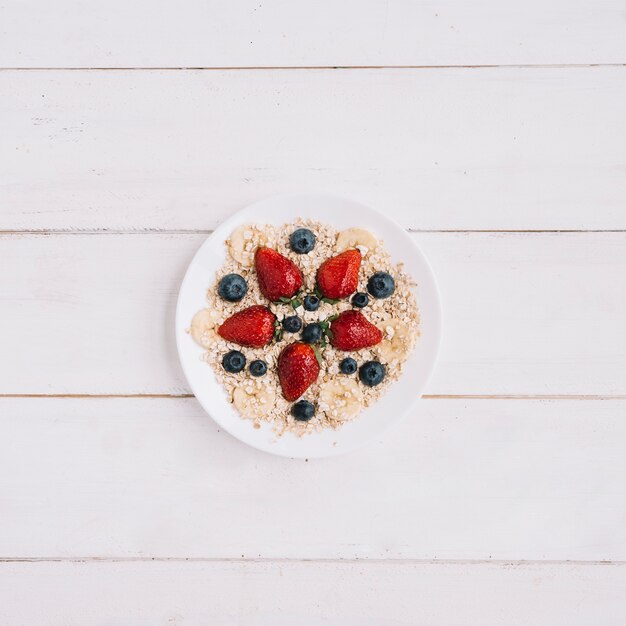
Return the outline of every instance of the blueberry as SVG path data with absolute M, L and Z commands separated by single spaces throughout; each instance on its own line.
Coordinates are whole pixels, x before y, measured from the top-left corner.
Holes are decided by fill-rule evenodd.
M 358 292 L 354 294 L 351 300 L 353 306 L 359 308 L 363 308 L 367 306 L 369 302 L 369 298 L 367 293 L 362 292 Z
M 384 365 L 376 361 L 368 361 L 359 368 L 359 377 L 362 383 L 370 387 L 376 386 L 382 382 L 385 376 L 386 370 Z
M 320 300 L 314 293 L 309 295 L 305 296 L 303 303 L 304 309 L 308 311 L 315 311 L 319 308 L 320 304 Z
M 305 400 L 300 400 L 293 405 L 291 411 L 292 416 L 298 421 L 308 421 L 314 416 L 315 412 L 315 408 L 313 404 Z
M 246 282 L 242 276 L 232 273 L 234 274 L 228 274 L 219 281 L 218 293 L 223 299 L 232 302 L 238 302 L 247 294 L 248 287 Z
M 386 272 L 376 272 L 368 279 L 367 288 L 370 294 L 376 298 L 385 298 L 391 296 L 395 290 L 395 281 L 391 275 Z
M 231 350 L 225 355 L 222 360 L 222 364 L 225 370 L 230 373 L 237 373 L 243 370 L 246 364 L 246 359 L 244 355 L 239 351 L 235 350 Z
M 316 323 L 312 323 L 304 326 L 302 333 L 302 340 L 306 343 L 313 344 L 320 340 L 322 336 L 322 329 L 320 325 Z
M 257 359 L 251 362 L 249 368 L 250 374 L 255 377 L 259 377 L 265 375 L 267 371 L 267 365 L 265 361 Z
M 283 328 L 285 332 L 294 333 L 299 332 L 302 327 L 302 322 L 300 318 L 296 316 L 291 316 L 283 319 L 282 324 Z
M 357 364 L 356 360 L 350 357 L 346 357 L 340 362 L 339 366 L 341 373 L 345 374 L 350 375 L 354 374 L 357 370 Z
M 299 228 L 292 233 L 290 237 L 290 246 L 293 251 L 298 254 L 305 254 L 310 252 L 315 247 L 316 238 L 313 232 L 305 228 Z

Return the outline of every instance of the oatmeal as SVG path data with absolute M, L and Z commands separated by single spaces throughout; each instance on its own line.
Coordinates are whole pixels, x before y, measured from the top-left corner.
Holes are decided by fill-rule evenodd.
M 419 312 L 412 288 L 414 284 L 401 264 L 393 264 L 389 254 L 374 234 L 360 228 L 338 231 L 331 226 L 310 220 L 297 220 L 281 226 L 250 224 L 237 228 L 225 243 L 228 255 L 207 295 L 207 306 L 194 316 L 190 330 L 192 338 L 205 349 L 203 358 L 211 366 L 229 399 L 242 417 L 250 420 L 256 429 L 263 422 L 270 422 L 278 434 L 290 431 L 300 435 L 328 428 L 336 428 L 357 417 L 363 409 L 376 402 L 401 375 L 403 367 L 419 336 Z

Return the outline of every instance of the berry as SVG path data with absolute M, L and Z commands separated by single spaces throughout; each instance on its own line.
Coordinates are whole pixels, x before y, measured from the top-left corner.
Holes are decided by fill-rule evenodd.
M 388 272 L 376 272 L 368 279 L 367 288 L 370 294 L 376 298 L 385 298 L 391 296 L 395 290 L 395 280 Z
M 223 356 L 222 363 L 223 367 L 227 372 L 232 373 L 238 373 L 244 369 L 246 362 L 246 358 L 240 351 L 232 350 Z
M 302 333 L 302 339 L 305 343 L 310 344 L 316 343 L 321 339 L 322 335 L 322 329 L 320 325 L 316 323 L 312 323 L 304 326 Z
M 381 331 L 374 325 L 359 311 L 353 309 L 342 312 L 332 323 L 330 327 L 332 335 L 330 342 L 332 346 L 340 350 L 347 351 L 351 351 L 373 346 L 381 342 L 383 335 Z
M 368 361 L 359 368 L 359 377 L 362 383 L 370 387 L 376 386 L 382 382 L 385 376 L 386 370 L 384 365 L 376 361 Z
M 320 304 L 320 299 L 315 295 L 312 294 L 305 296 L 303 303 L 304 309 L 308 311 L 315 311 L 319 308 Z
M 323 262 L 317 272 L 317 284 L 323 296 L 330 299 L 340 299 L 348 296 L 356 291 L 358 283 L 358 275 L 362 257 L 360 251 L 356 249 L 349 249 L 342 253 Z
M 238 302 L 246 295 L 248 288 L 247 284 L 243 277 L 237 274 L 232 273 L 224 276 L 219 282 L 218 293 L 220 297 L 229 302 Z
M 339 365 L 339 368 L 342 374 L 350 375 L 354 374 L 357 370 L 358 366 L 356 360 L 350 357 L 347 357 L 342 360 Z
M 267 371 L 267 365 L 265 361 L 258 359 L 251 362 L 249 368 L 251 376 L 258 377 L 265 375 Z
M 313 404 L 305 400 L 300 400 L 293 405 L 291 411 L 292 416 L 298 421 L 308 421 L 314 416 L 315 412 L 315 408 Z
M 236 313 L 230 317 L 219 327 L 217 331 L 220 336 L 228 341 L 244 346 L 259 348 L 268 344 L 271 340 L 274 334 L 275 329 L 274 325 L 275 321 L 275 316 L 267 307 L 260 305 L 254 305 Z
M 290 237 L 290 246 L 293 252 L 300 254 L 306 254 L 314 248 L 316 240 L 314 233 L 308 229 L 304 228 L 299 228 L 292 233 Z
M 313 349 L 309 344 L 297 342 L 286 346 L 278 357 L 277 372 L 283 395 L 287 401 L 294 401 L 300 397 L 318 377 L 320 368 L 317 358 Z
M 260 289 L 263 295 L 274 303 L 282 298 L 292 298 L 302 286 L 302 275 L 298 267 L 290 260 L 271 248 L 261 247 L 256 250 L 255 257 L 255 266 Z
M 351 301 L 353 305 L 358 308 L 363 308 L 367 306 L 369 302 L 369 298 L 367 293 L 362 292 L 358 292 L 352 297 Z
M 302 328 L 302 320 L 297 316 L 290 316 L 283 319 L 282 324 L 283 328 L 285 332 L 294 333 L 299 332 Z

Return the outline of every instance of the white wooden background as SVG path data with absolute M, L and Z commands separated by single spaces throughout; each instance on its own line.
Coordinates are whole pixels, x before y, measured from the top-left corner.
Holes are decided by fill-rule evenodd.
M 0 9 L 0 625 L 410 625 L 450 626 L 622 624 L 626 619 L 626 6 L 622 0 L 436 1 L 152 1 L 4 0 Z M 193 253 L 219 221 L 250 201 L 278 192 L 303 190 L 348 195 L 386 211 L 411 231 L 434 265 L 444 299 L 445 335 L 437 371 L 417 412 L 371 447 L 341 458 L 307 462 L 275 458 L 246 447 L 220 431 L 190 395 L 175 355 L 172 322 L 178 284 Z

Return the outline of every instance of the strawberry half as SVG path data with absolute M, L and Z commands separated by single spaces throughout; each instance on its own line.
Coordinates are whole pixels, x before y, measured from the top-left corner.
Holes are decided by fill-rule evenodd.
M 342 253 L 323 262 L 319 268 L 317 274 L 317 284 L 322 295 L 327 298 L 334 299 L 340 299 L 348 296 L 356 291 L 358 284 L 358 276 L 362 258 L 361 253 L 358 249 L 349 249 Z
M 340 314 L 331 324 L 330 328 L 332 336 L 330 342 L 333 347 L 343 351 L 351 351 L 373 346 L 381 342 L 384 334 L 360 312 L 355 310 L 348 310 Z
M 275 250 L 265 247 L 259 247 L 255 253 L 255 266 L 260 289 L 264 296 L 274 303 L 282 298 L 292 298 L 302 286 L 303 280 L 301 272 L 293 262 Z
M 258 348 L 267 345 L 272 339 L 275 328 L 274 324 L 276 317 L 267 307 L 260 305 L 254 305 L 240 311 L 231 316 L 221 324 L 217 331 L 222 338 L 242 346 Z
M 293 401 L 300 397 L 318 377 L 320 367 L 313 348 L 308 344 L 297 342 L 285 346 L 278 359 L 278 375 L 283 394 L 286 400 Z

